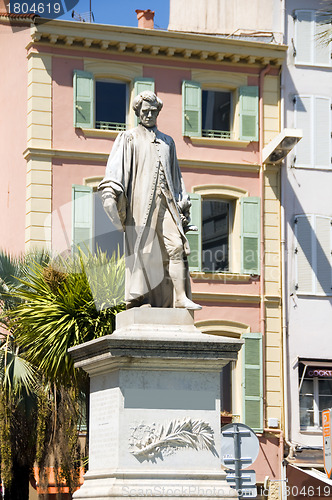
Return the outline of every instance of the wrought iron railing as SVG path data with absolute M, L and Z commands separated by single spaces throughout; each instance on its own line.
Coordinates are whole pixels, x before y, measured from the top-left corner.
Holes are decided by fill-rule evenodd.
M 117 131 L 122 131 L 126 130 L 126 124 L 124 123 L 111 122 L 101 121 L 96 121 L 96 123 L 95 125 L 96 129 L 106 130 Z
M 232 139 L 232 133 L 229 131 L 222 131 L 206 129 L 203 129 L 202 132 L 202 136 L 205 137 L 215 138 L 222 139 Z

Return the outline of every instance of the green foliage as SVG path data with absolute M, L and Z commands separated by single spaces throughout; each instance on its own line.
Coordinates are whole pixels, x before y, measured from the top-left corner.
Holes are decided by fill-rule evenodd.
M 7 488 L 21 481 L 16 472 L 23 469 L 30 470 L 35 458 L 40 468 L 40 482 L 46 486 L 48 479 L 44 473 L 50 465 L 54 466 L 58 484 L 64 479 L 72 492 L 77 488 L 82 457 L 78 436 L 78 426 L 81 421 L 82 408 L 87 401 L 88 387 L 86 374 L 75 369 L 68 351 L 70 347 L 112 332 L 115 326 L 115 315 L 124 308 L 124 259 L 114 254 L 110 260 L 101 252 L 85 254 L 78 249 L 75 257 L 65 259 L 60 257 L 53 259 L 45 252 L 37 252 L 15 259 L 0 251 L 0 322 L 7 332 L 0 343 L 0 450 L 1 476 Z
M 27 361 L 24 357 L 24 353 L 20 353 L 19 349 L 9 337 L 9 334 L 6 339 L 2 341 L 2 345 L 0 341 L 0 384 L 4 390 L 13 395 L 21 395 L 23 389 L 28 394 L 33 392 L 38 383 L 38 378 L 37 371 L 32 364 Z
M 16 292 L 20 290 L 23 286 L 20 281 L 23 276 L 27 276 L 34 275 L 35 266 L 46 266 L 50 261 L 51 257 L 49 253 L 43 250 L 39 251 L 35 250 L 28 253 L 28 254 L 17 257 L 13 257 L 6 252 L 0 250 L 0 306 L 1 312 L 0 317 L 0 321 L 4 326 L 8 326 L 8 322 L 7 311 L 13 310 L 22 300 L 16 296 Z
M 106 255 L 99 251 L 96 255 L 89 254 L 85 256 L 81 251 L 74 259 L 66 260 L 58 258 L 45 267 L 35 263 L 33 275 L 29 273 L 29 268 L 24 273 L 24 278 L 19 280 L 22 286 L 15 294 L 15 298 L 21 302 L 10 314 L 15 331 L 16 340 L 25 351 L 27 360 L 39 368 L 48 379 L 70 385 L 76 382 L 78 374 L 68 353 L 68 348 L 112 332 L 115 326 L 115 315 L 124 308 L 124 260 L 113 255 L 111 259 L 107 259 Z

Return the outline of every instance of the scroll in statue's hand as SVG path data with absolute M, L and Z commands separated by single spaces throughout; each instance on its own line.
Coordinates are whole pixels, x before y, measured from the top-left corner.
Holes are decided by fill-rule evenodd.
M 186 195 L 182 200 L 177 203 L 183 227 L 185 233 L 189 231 L 198 231 L 198 230 L 197 226 L 190 224 L 190 209 L 192 204 L 191 203 L 189 195 Z

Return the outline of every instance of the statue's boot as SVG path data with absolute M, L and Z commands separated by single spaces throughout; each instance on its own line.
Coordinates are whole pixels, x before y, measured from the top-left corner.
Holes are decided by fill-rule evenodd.
M 186 296 L 185 287 L 185 266 L 183 260 L 175 260 L 171 259 L 169 262 L 169 274 L 173 284 L 175 298 L 174 303 L 175 308 L 183 308 L 191 310 L 198 310 L 203 309 L 201 305 L 195 303 Z

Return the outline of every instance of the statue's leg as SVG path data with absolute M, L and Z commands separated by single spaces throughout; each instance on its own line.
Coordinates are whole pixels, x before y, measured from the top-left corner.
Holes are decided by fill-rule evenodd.
M 183 259 L 179 260 L 170 259 L 169 264 L 169 274 L 173 284 L 174 290 L 174 298 L 175 296 L 174 305 L 177 308 L 184 308 L 192 310 L 198 310 L 203 308 L 200 305 L 195 303 L 187 297 L 185 290 L 186 277 L 185 274 L 186 273 L 185 266 Z
M 165 200 L 161 227 L 164 243 L 169 260 L 169 275 L 173 284 L 174 296 L 174 307 L 179 308 L 184 308 L 192 310 L 197 310 L 202 308 L 200 305 L 196 304 L 186 296 L 186 269 L 184 259 L 184 254 L 183 241 L 175 222 L 169 210 L 167 209 L 166 200 Z

